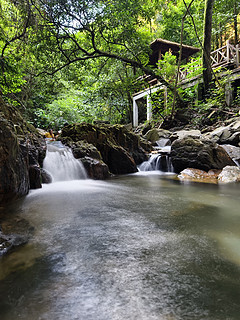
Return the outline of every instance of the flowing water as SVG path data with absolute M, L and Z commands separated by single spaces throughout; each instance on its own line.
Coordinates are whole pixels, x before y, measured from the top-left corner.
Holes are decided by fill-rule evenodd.
M 31 191 L 27 197 L 8 208 L 8 213 L 27 219 L 35 229 L 34 235 L 28 244 L 0 259 L 0 320 L 7 320 L 132 320 L 158 320 L 191 319 L 223 320 L 240 318 L 240 209 L 239 185 L 222 186 L 197 184 L 182 184 L 169 175 L 146 173 L 117 177 L 107 181 L 80 180 L 56 182 L 48 185 L 44 185 L 42 189 Z
M 83 164 L 79 160 L 75 159 L 72 153 L 71 149 L 65 146 L 59 141 L 51 141 L 47 143 L 47 149 L 46 156 L 43 163 L 43 167 L 51 176 L 53 182 L 60 181 L 76 180 L 81 179 L 86 179 L 87 177 Z
M 138 170 L 141 171 L 155 171 L 170 172 L 174 172 L 174 169 L 171 160 L 170 154 L 171 150 L 171 146 L 165 146 L 163 147 L 157 147 L 154 153 L 152 153 L 147 161 L 145 161 L 138 166 Z M 161 139 L 164 140 L 168 140 L 166 139 Z

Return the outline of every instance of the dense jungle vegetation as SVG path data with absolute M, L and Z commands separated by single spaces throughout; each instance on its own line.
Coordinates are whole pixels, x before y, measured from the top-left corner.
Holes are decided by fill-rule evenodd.
M 168 108 L 162 109 L 162 97 L 158 94 L 153 95 L 152 102 L 155 109 L 154 118 L 157 122 L 169 115 L 173 114 L 174 87 L 177 69 L 177 60 L 170 52 L 166 54 L 158 67 L 149 65 L 150 43 L 157 38 L 161 38 L 201 48 L 206 34 L 205 26 L 211 27 L 211 50 L 223 46 L 228 38 L 234 45 L 238 43 L 240 3 L 236 0 L 193 0 L 126 0 L 120 1 L 108 0 L 0 0 L 0 93 L 6 101 L 17 106 L 29 121 L 37 127 L 46 128 L 50 126 L 57 130 L 65 123 L 100 120 L 104 120 L 113 123 L 130 123 L 132 115 L 132 94 L 143 88 L 143 84 L 136 80 L 141 76 L 148 74 L 157 78 L 169 88 Z M 176 92 L 176 101 L 187 102 L 186 106 L 200 115 L 216 106 L 224 111 L 224 80 L 205 94 L 204 102 L 195 104 L 195 88 Z M 205 67 L 196 68 L 201 62 L 202 49 L 195 62 L 190 62 L 187 67 L 196 74 L 204 71 Z M 240 97 L 238 93 L 233 104 L 238 105 Z M 210 6 L 214 10 L 206 12 Z M 231 109 L 232 115 L 236 111 Z

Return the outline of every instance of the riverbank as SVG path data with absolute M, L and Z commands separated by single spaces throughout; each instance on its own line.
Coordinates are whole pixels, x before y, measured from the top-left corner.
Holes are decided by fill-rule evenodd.
M 221 127 L 205 127 L 201 131 L 188 127 L 165 129 L 155 127 L 151 128 L 149 124 L 136 129 L 146 140 L 156 147 L 160 147 L 168 146 L 171 150 L 170 155 L 174 172 L 178 174 L 181 180 L 189 180 L 197 182 L 204 182 L 215 183 L 220 182 L 225 183 L 240 181 L 240 171 L 239 167 L 240 159 L 240 117 L 234 117 L 221 123 Z

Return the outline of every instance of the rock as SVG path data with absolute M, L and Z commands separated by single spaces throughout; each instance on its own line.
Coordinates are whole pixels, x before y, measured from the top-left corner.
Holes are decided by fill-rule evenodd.
M 240 119 L 238 118 L 237 120 L 232 122 L 229 126 L 229 128 L 230 128 L 236 132 L 236 131 L 240 131 Z
M 171 156 L 172 164 L 176 173 L 178 173 L 187 168 L 193 168 L 208 171 L 211 169 L 222 169 L 228 165 L 234 166 L 235 164 L 224 149 L 220 146 L 213 142 L 208 140 L 199 139 L 188 137 L 182 139 L 178 139 L 173 142 L 171 150 Z
M 116 147 L 112 148 L 108 151 L 106 164 L 107 163 L 111 173 L 118 174 L 126 174 L 138 172 L 136 164 L 133 158 L 124 148 L 120 147 Z
M 200 131 L 198 130 L 179 130 L 174 132 L 170 135 L 170 139 L 171 141 L 175 141 L 177 139 L 182 139 L 188 137 L 198 138 L 202 137 L 202 135 Z
M 101 160 L 102 158 L 100 153 L 96 147 L 92 144 L 82 140 L 74 142 L 63 138 L 62 141 L 64 144 L 65 145 L 69 146 L 72 150 L 74 157 L 78 159 L 80 158 L 89 157 L 95 159 Z
M 226 166 L 219 175 L 218 177 L 218 181 L 222 183 L 227 183 L 240 182 L 240 168 L 235 166 Z
M 222 146 L 226 151 L 233 161 L 239 166 L 240 166 L 240 147 L 238 147 L 231 145 L 227 144 L 229 145 L 222 145 Z
M 5 254 L 7 253 L 15 248 L 25 244 L 28 242 L 28 238 L 20 235 L 10 234 L 11 235 L 7 235 L 3 234 L 0 230 L 0 256 Z
M 45 170 L 41 168 L 41 175 L 42 183 L 44 183 L 48 184 L 52 182 L 52 178 L 50 174 Z
M 204 134 L 204 137 L 213 141 L 219 144 L 231 144 L 237 146 L 239 146 L 240 140 L 240 120 L 236 120 L 227 126 L 223 126 L 218 128 L 211 132 Z
M 5 214 L 5 215 L 1 216 L 1 221 L 0 219 L 1 224 L 0 229 L 0 256 L 5 254 L 22 245 L 26 244 L 31 236 L 32 236 L 34 229 L 29 223 L 28 221 L 17 216 L 12 217 L 10 214 L 9 216 Z
M 216 184 L 218 181 L 217 179 L 219 174 L 221 173 L 221 170 L 209 170 L 208 172 L 198 169 L 191 168 L 187 168 L 180 172 L 181 173 L 177 176 L 180 180 L 184 180 L 196 182 L 207 183 L 212 183 Z
M 29 187 L 29 180 L 27 163 L 28 163 L 27 155 L 21 150 L 18 140 L 17 136 L 14 131 L 14 127 L 12 123 L 11 123 L 1 116 L 0 117 L 0 204 L 5 203 L 17 197 L 27 194 Z
M 7 105 L 0 97 L 0 205 L 19 197 L 27 194 L 29 190 L 30 186 L 29 169 L 31 165 L 42 165 L 43 159 L 45 155 L 45 151 L 43 147 L 45 144 L 44 140 L 40 137 L 35 128 L 26 122 L 22 117 L 18 109 L 10 105 Z
M 150 122 L 146 122 L 146 123 L 139 124 L 139 126 L 134 129 L 134 133 L 139 134 L 143 136 L 150 130 L 152 129 L 152 124 Z
M 29 168 L 29 175 L 30 189 L 35 189 L 40 188 L 42 187 L 41 182 L 41 170 L 39 165 L 35 164 L 36 165 L 30 165 Z
M 144 138 L 154 144 L 157 141 L 162 138 L 169 138 L 171 134 L 170 131 L 163 129 L 159 129 L 153 128 L 148 131 L 147 132 L 144 136 Z
M 145 152 L 149 153 L 153 150 L 152 146 L 149 142 L 144 139 L 140 138 L 139 141 L 140 146 Z M 142 163 L 140 162 L 142 161 L 138 162 L 138 163 Z
M 73 150 L 73 154 L 78 158 L 81 156 L 86 156 L 94 159 L 103 160 L 108 167 L 111 173 L 116 174 L 123 174 L 137 172 L 137 165 L 147 159 L 147 152 L 139 136 L 127 130 L 124 126 L 118 125 L 107 125 L 103 124 L 99 125 L 95 125 L 84 123 L 81 124 L 69 125 L 63 128 L 62 133 L 60 138 L 63 143 L 71 146 Z M 80 151 L 81 147 L 87 143 L 87 147 L 84 152 Z M 89 145 L 91 145 L 91 152 L 88 152 Z M 145 142 L 149 149 L 152 148 Z
M 92 179 L 100 180 L 104 180 L 110 177 L 110 174 L 108 166 L 102 161 L 97 159 L 93 159 L 89 157 L 85 157 L 80 159 L 85 168 L 87 172 L 88 177 Z

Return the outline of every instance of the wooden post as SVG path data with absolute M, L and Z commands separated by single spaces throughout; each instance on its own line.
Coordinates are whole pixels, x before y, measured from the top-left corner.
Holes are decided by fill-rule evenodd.
M 136 100 L 133 98 L 133 127 L 137 127 L 138 125 L 138 108 Z
M 230 47 L 229 43 L 230 44 L 228 39 L 226 43 L 227 55 L 227 63 L 231 62 L 230 61 Z
M 148 94 L 147 97 L 147 121 L 151 120 L 152 116 L 152 107 L 150 94 Z
M 240 48 L 238 44 L 236 46 L 236 66 L 239 67 L 239 63 L 240 61 L 239 62 L 240 56 L 240 51 L 239 53 L 240 49 Z

